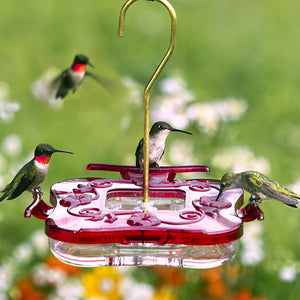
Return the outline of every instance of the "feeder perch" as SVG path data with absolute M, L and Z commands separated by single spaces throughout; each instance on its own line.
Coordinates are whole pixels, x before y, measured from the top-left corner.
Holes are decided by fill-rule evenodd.
M 219 191 L 220 181 L 208 179 L 194 179 L 184 180 L 175 178 L 177 173 L 198 172 L 209 172 L 208 166 L 178 166 L 149 169 L 149 100 L 151 87 L 168 60 L 175 47 L 176 15 L 172 6 L 165 0 L 156 0 L 167 8 L 171 17 L 171 37 L 168 51 L 146 86 L 144 94 L 144 154 L 143 171 L 138 168 L 131 166 L 100 164 L 88 164 L 87 170 L 114 171 L 120 173 L 122 179 L 98 178 L 87 178 L 66 180 L 53 185 L 50 192 L 51 207 L 41 199 L 41 191 L 37 188 L 34 192 L 34 201 L 25 211 L 26 219 L 32 215 L 45 221 L 45 230 L 49 239 L 50 249 L 57 258 L 66 263 L 83 267 L 138 265 L 143 266 L 160 265 L 202 269 L 218 266 L 232 259 L 236 253 L 239 239 L 243 232 L 243 222 L 259 219 L 263 220 L 263 213 L 255 203 L 250 203 L 243 209 L 243 189 L 236 189 L 224 192 L 219 200 L 215 201 Z M 128 0 L 122 8 L 119 23 L 119 36 L 123 37 L 125 14 L 129 6 L 137 0 Z

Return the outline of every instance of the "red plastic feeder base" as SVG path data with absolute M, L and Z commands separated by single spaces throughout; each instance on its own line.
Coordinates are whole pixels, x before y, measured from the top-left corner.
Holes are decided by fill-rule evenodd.
M 215 180 L 201 179 L 185 180 L 175 179 L 176 173 L 195 172 L 208 172 L 209 168 L 204 166 L 161 167 L 160 170 L 150 168 L 149 183 L 149 203 L 143 203 L 143 174 L 136 167 L 99 164 L 89 164 L 87 170 L 96 170 L 119 171 L 122 179 L 93 178 L 73 179 L 54 184 L 51 189 L 51 202 L 54 208 L 50 208 L 39 198 L 30 212 L 30 207 L 26 210 L 27 218 L 32 214 L 45 220 L 46 228 L 51 250 L 55 256 L 64 262 L 74 265 L 85 267 L 125 265 L 139 265 L 148 266 L 152 265 L 177 266 L 191 268 L 206 268 L 218 266 L 232 259 L 236 253 L 238 245 L 238 240 L 242 235 L 242 217 L 237 215 L 236 211 L 243 203 L 243 190 L 237 189 L 225 192 L 219 201 L 215 201 L 219 191 L 219 181 Z

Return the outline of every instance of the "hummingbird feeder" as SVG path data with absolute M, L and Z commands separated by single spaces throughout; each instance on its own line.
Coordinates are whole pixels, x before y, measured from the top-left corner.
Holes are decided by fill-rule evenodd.
M 51 187 L 50 196 L 51 207 L 42 200 L 39 189 L 35 189 L 33 202 L 25 211 L 25 217 L 34 216 L 45 221 L 45 231 L 49 239 L 50 249 L 59 260 L 69 264 L 84 267 L 136 265 L 145 266 L 161 265 L 203 269 L 218 266 L 232 259 L 236 253 L 239 239 L 243 233 L 243 222 L 263 218 L 263 213 L 253 202 L 242 209 L 243 201 L 243 189 L 236 189 L 224 192 L 222 199 L 215 201 L 219 192 L 220 180 L 198 179 L 181 180 L 176 178 L 176 173 L 197 172 L 209 172 L 209 167 L 198 165 L 149 168 L 149 106 L 150 90 L 174 50 L 177 24 L 176 14 L 172 6 L 165 0 L 156 0 L 167 8 L 171 17 L 171 36 L 169 49 L 144 90 L 144 154 L 143 171 L 136 167 L 131 166 L 100 164 L 89 164 L 86 170 L 116 171 L 120 173 L 122 179 L 92 178 L 72 179 L 56 183 Z M 119 36 L 123 37 L 125 14 L 129 6 L 137 0 L 128 0 L 122 8 L 119 21 Z

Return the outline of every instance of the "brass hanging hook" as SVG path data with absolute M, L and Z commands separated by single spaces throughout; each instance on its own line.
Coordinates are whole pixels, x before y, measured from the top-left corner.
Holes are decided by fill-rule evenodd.
M 150 106 L 149 108 L 150 91 L 155 81 L 158 77 L 171 55 L 175 47 L 176 37 L 177 19 L 176 14 L 174 9 L 171 5 L 167 0 L 155 0 L 162 4 L 168 9 L 171 19 L 171 35 L 169 47 L 165 55 L 152 76 L 149 81 L 144 91 L 144 133 L 143 156 L 143 174 L 144 178 L 143 183 L 143 188 L 144 194 L 143 201 L 148 203 L 149 199 L 149 114 Z M 138 0 L 128 0 L 123 6 L 120 13 L 119 22 L 119 37 L 123 37 L 124 33 L 124 28 L 125 16 L 126 12 L 130 5 Z M 151 0 L 149 1 L 155 1 Z

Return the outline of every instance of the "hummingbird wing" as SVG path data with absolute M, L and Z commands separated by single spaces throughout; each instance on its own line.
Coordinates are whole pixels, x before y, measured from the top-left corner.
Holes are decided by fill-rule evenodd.
M 121 90 L 122 84 L 116 80 L 109 79 L 105 77 L 97 75 L 88 71 L 86 71 L 85 75 L 90 77 L 97 81 L 97 82 L 109 92 L 112 94 L 117 95 L 121 92 Z
M 165 150 L 165 149 L 164 149 L 159 159 L 159 162 L 164 154 Z
M 36 171 L 35 173 L 35 169 L 33 161 L 31 161 L 21 168 L 12 181 L 8 184 L 4 190 L 4 193 L 0 199 L 0 202 L 6 198 L 7 198 L 7 200 L 15 199 L 17 197 L 30 187 L 30 185 L 34 182 Z
M 85 74 L 87 76 L 89 76 L 95 80 L 103 86 L 105 87 L 110 81 L 109 79 L 103 77 L 92 73 L 88 71 L 86 71 Z
M 60 82 L 63 77 L 67 74 L 68 69 L 67 69 L 62 72 L 56 77 L 54 79 L 51 84 L 53 85 L 51 86 L 54 86 Z
M 66 69 L 58 76 L 52 81 L 52 86 L 54 89 L 56 85 L 59 84 L 59 86 L 56 93 L 55 98 L 64 98 L 73 87 L 74 89 L 74 84 L 68 72 L 69 69 Z
M 251 183 L 254 189 L 253 194 L 260 195 L 258 194 L 263 194 L 267 198 L 271 198 L 276 199 L 288 205 L 293 207 L 297 207 L 297 203 L 298 205 L 300 199 L 300 195 L 297 194 L 287 188 L 284 187 L 275 181 L 268 177 L 258 172 L 254 172 L 251 174 L 249 174 L 248 179 L 249 183 Z M 253 191 L 248 191 L 251 192 Z
M 143 140 L 142 138 L 139 142 L 138 146 L 137 146 L 135 154 L 136 158 L 136 167 L 140 167 L 140 168 L 142 167 L 143 159 Z

